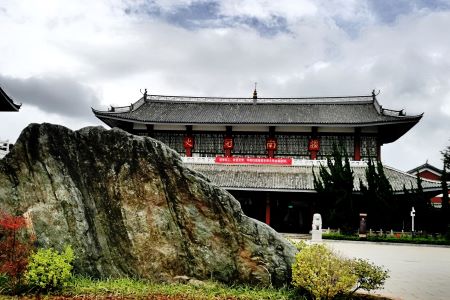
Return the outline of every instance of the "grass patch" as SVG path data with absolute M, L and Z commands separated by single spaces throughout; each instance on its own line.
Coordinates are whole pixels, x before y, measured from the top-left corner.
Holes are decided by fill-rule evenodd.
M 287 299 L 299 299 L 294 289 L 283 288 L 279 289 L 248 286 L 228 286 L 215 282 L 204 282 L 198 285 L 188 284 L 171 284 L 155 283 L 127 278 L 119 279 L 95 280 L 77 277 L 72 280 L 62 293 L 68 296 L 93 295 L 102 296 L 123 296 L 141 298 L 145 298 L 152 295 L 156 296 L 161 295 L 172 297 L 174 299 L 244 299 L 248 300 L 259 299 Z
M 144 280 L 137 280 L 128 278 L 99 280 L 82 277 L 73 277 L 65 288 L 56 294 L 52 295 L 32 295 L 12 296 L 0 295 L 0 300 L 33 299 L 62 300 L 71 299 L 81 300 L 102 299 L 115 300 L 122 299 L 173 300 L 236 300 L 240 299 L 245 300 L 306 300 L 310 298 L 302 294 L 296 289 L 290 287 L 282 288 L 272 288 L 241 285 L 229 286 L 220 283 L 209 281 L 205 281 L 198 285 L 174 283 L 174 284 L 148 282 Z M 356 294 L 350 297 L 342 296 L 336 299 L 366 300 L 370 299 L 383 300 L 389 300 L 389 298 L 379 297 L 372 295 L 360 294 Z

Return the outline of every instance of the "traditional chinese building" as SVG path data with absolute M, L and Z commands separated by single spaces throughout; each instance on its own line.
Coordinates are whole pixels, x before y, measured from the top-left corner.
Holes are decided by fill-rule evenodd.
M 408 171 L 407 173 L 411 174 L 412 175 L 421 177 L 423 179 L 427 179 L 431 180 L 440 181 L 442 176 L 443 172 L 442 170 L 428 163 L 428 160 L 426 163 L 419 166 Z M 442 206 L 442 201 L 443 195 L 442 193 L 435 196 L 430 199 L 431 204 L 436 208 L 441 208 Z M 448 191 L 449 196 L 450 195 L 450 191 Z
M 16 112 L 20 109 L 21 105 L 22 104 L 15 104 L 13 100 L 7 95 L 1 87 L 0 88 L 0 112 Z M 11 145 L 9 144 L 8 139 L 4 141 L 0 140 L 0 159 L 2 159 L 9 151 Z
M 110 127 L 118 127 L 136 135 L 149 136 L 164 142 L 180 154 L 186 165 L 204 174 L 213 182 L 225 188 L 238 199 L 247 215 L 266 222 L 279 231 L 306 231 L 310 229 L 312 210 L 311 204 L 316 196 L 313 183 L 313 171 L 324 159 L 332 154 L 333 144 L 340 145 L 351 159 L 351 164 L 355 174 L 355 193 L 360 178 L 364 181 L 366 162 L 369 158 L 381 160 L 381 146 L 396 141 L 419 121 L 423 115 L 408 115 L 403 111 L 387 109 L 380 105 L 375 94 L 362 96 L 299 98 L 258 98 L 256 89 L 252 98 L 191 97 L 179 96 L 144 95 L 141 99 L 127 107 L 112 107 L 107 111 L 93 110 L 94 114 Z M 396 192 L 402 193 L 404 186 L 414 186 L 416 181 L 414 176 L 386 167 L 386 172 Z M 437 184 L 431 181 L 424 181 L 424 190 L 436 192 Z
M 417 176 L 417 175 L 422 178 L 427 179 L 433 180 L 437 181 L 442 179 L 441 178 L 443 171 L 440 169 L 428 163 L 428 160 L 426 163 L 419 166 L 408 171 L 406 172 L 408 173 Z

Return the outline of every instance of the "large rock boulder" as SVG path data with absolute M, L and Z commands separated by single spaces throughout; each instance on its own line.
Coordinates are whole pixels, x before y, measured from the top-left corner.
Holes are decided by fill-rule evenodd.
M 168 279 L 180 274 L 202 279 L 211 278 L 225 282 L 261 283 L 278 285 L 286 283 L 290 280 L 290 268 L 296 249 L 271 228 L 244 215 L 238 202 L 226 191 L 210 183 L 207 178 L 183 166 L 178 154 L 163 144 L 151 138 L 134 136 L 118 129 L 106 130 L 101 127 L 89 127 L 74 132 L 62 126 L 47 124 L 30 124 L 22 133 L 11 152 L 0 163 L 0 209 L 12 213 L 24 214 L 31 222 L 30 230 L 35 230 L 39 246 L 60 248 L 69 243 L 74 249 L 77 257 L 76 268 L 78 272 L 97 277 L 136 276 L 153 279 Z

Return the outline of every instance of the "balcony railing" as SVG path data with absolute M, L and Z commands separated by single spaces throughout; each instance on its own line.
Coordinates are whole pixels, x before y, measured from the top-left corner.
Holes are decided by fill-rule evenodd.
M 182 159 L 183 163 L 196 164 L 215 164 L 215 157 L 182 157 Z M 328 161 L 324 160 L 318 160 L 298 159 L 292 159 L 292 165 L 289 166 L 315 166 L 326 165 Z M 359 167 L 357 166 L 363 167 L 367 166 L 367 162 L 365 161 L 350 161 L 350 166 L 355 167 Z

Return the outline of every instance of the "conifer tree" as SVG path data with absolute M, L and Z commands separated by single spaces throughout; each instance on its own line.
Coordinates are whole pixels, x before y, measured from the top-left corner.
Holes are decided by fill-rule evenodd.
M 444 169 L 450 170 L 450 146 L 446 146 L 448 147 L 442 151 L 441 152 L 442 156 L 443 154 Z
M 375 163 L 370 159 L 365 173 L 366 177 L 367 185 L 366 187 L 360 179 L 360 188 L 362 195 L 362 209 L 365 209 L 368 214 L 369 226 L 378 229 L 392 229 L 394 225 L 394 213 L 397 209 L 394 207 L 396 203 L 393 196 L 393 190 L 391 185 L 384 172 L 384 168 L 380 160 Z
M 447 235 L 448 236 L 450 235 L 449 228 L 448 229 L 450 216 L 449 207 L 448 185 L 447 182 L 448 178 L 446 168 L 444 164 L 443 172 L 441 177 L 442 197 L 441 217 L 442 221 L 442 233 Z
M 450 227 L 449 229 L 450 221 L 450 210 L 449 205 L 448 186 L 447 181 L 450 180 L 450 176 L 447 174 L 447 170 L 450 170 L 450 146 L 446 146 L 448 147 L 442 151 L 444 165 L 443 169 L 443 173 L 441 177 L 441 183 L 443 196 L 442 199 L 442 208 L 441 210 L 443 227 L 442 229 L 443 233 L 446 233 L 447 238 L 450 238 Z
M 356 230 L 358 222 L 358 216 L 355 209 L 353 201 L 353 180 L 354 176 L 350 164 L 348 156 L 345 151 L 340 151 L 336 145 L 333 145 L 333 153 L 332 158 L 327 158 L 327 166 L 320 166 L 319 173 L 319 179 L 313 171 L 314 179 L 314 185 L 319 197 L 319 212 L 322 214 L 324 223 L 332 227 L 341 229 L 346 232 Z
M 423 191 L 422 181 L 421 177 L 417 173 L 416 177 L 417 183 L 417 188 L 414 192 L 413 203 L 416 213 L 416 218 L 415 218 L 417 226 L 417 230 L 424 230 L 428 231 L 431 225 L 429 221 L 430 211 L 431 206 L 430 201 Z

